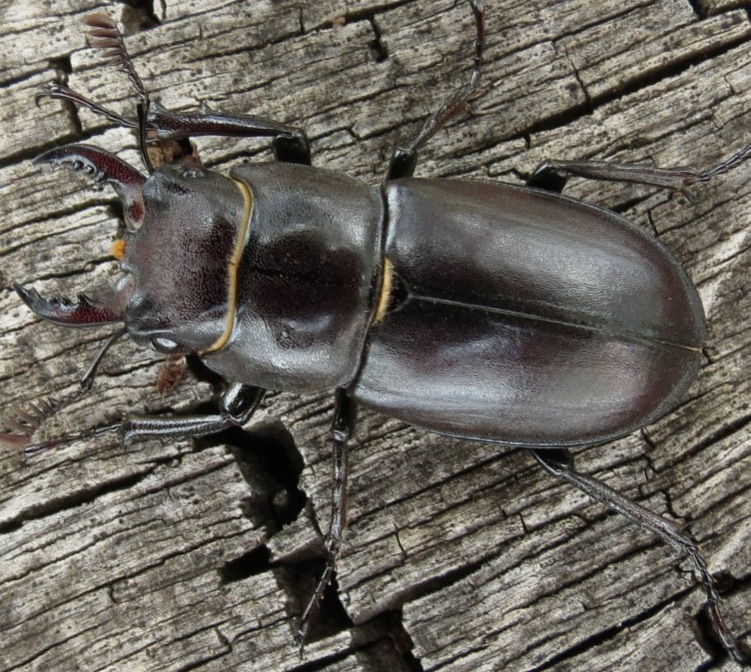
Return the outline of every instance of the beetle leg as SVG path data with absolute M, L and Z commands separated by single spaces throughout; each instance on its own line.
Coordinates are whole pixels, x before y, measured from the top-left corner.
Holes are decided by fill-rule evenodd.
M 601 502 L 613 510 L 623 515 L 639 527 L 649 531 L 659 537 L 661 541 L 689 557 L 697 571 L 707 596 L 706 606 L 716 633 L 722 645 L 733 660 L 740 664 L 751 664 L 751 648 L 744 642 L 736 638 L 729 630 L 720 611 L 720 598 L 715 585 L 715 581 L 695 542 L 685 532 L 669 521 L 646 508 L 632 501 L 598 480 L 574 470 L 572 457 L 567 449 L 542 449 L 532 451 L 533 455 L 548 472 L 570 483 L 591 497 Z
M 336 563 L 341 546 L 343 531 L 346 526 L 346 490 L 348 475 L 348 466 L 347 443 L 354 429 L 356 410 L 355 404 L 343 388 L 338 388 L 336 392 L 334 415 L 332 426 L 333 442 L 332 454 L 333 482 L 329 528 L 326 538 L 326 565 L 314 592 L 303 613 L 297 635 L 301 656 L 312 620 L 323 596 L 326 587 L 330 582 L 335 571 Z
M 146 130 L 155 131 L 159 140 L 178 140 L 196 136 L 259 137 L 271 137 L 274 154 L 277 161 L 307 165 L 311 165 L 311 154 L 309 141 L 304 130 L 260 117 L 209 112 L 199 112 L 173 113 L 155 102 L 151 102 L 144 122 Z M 122 116 L 74 91 L 63 85 L 44 85 L 34 97 L 37 103 L 43 98 L 66 100 L 107 118 L 124 128 L 139 128 L 139 120 Z
M 112 432 L 120 433 L 122 443 L 126 445 L 135 441 L 173 437 L 196 438 L 219 432 L 235 426 L 241 426 L 249 421 L 267 392 L 262 388 L 237 383 L 233 383 L 221 398 L 219 414 L 164 418 L 129 418 L 120 423 L 95 428 L 26 446 L 22 452 L 22 462 L 24 463 L 44 450 L 75 442 L 79 440 Z
M 664 169 L 644 165 L 630 164 L 621 164 L 602 161 L 556 161 L 550 160 L 540 164 L 526 182 L 527 186 L 557 193 L 561 192 L 570 177 L 577 176 L 595 180 L 631 182 L 681 191 L 691 184 L 708 179 L 702 177 L 704 173 L 690 168 Z
M 570 177 L 577 176 L 595 180 L 629 182 L 684 192 L 687 187 L 698 182 L 705 182 L 732 169 L 745 161 L 751 154 L 751 143 L 729 158 L 706 170 L 698 170 L 691 168 L 661 168 L 644 165 L 614 163 L 603 161 L 545 161 L 538 166 L 527 181 L 527 186 L 557 193 L 561 192 Z
M 125 128 L 138 128 L 138 122 L 136 119 L 124 117 L 76 92 L 64 85 L 58 84 L 46 84 L 41 86 L 34 96 L 37 107 L 40 101 L 45 98 L 56 99 L 68 101 L 76 105 L 87 109 L 96 114 L 103 116 L 121 126 Z
M 198 112 L 174 113 L 155 103 L 151 103 L 146 122 L 146 128 L 157 131 L 157 136 L 162 140 L 177 140 L 195 136 L 260 137 L 271 137 L 275 158 L 279 161 L 307 165 L 311 165 L 311 155 L 309 141 L 304 130 L 260 117 L 218 113 L 210 111 Z
M 106 14 L 91 14 L 84 19 L 90 29 L 88 33 L 93 47 L 103 49 L 106 56 L 123 72 L 127 74 L 139 98 L 137 109 L 139 134 L 143 159 L 151 173 L 152 169 L 146 150 L 146 130 L 156 131 L 160 140 L 177 140 L 195 136 L 211 135 L 245 137 L 271 137 L 274 154 L 279 161 L 310 165 L 310 148 L 308 138 L 303 130 L 278 123 L 261 117 L 221 114 L 208 112 L 188 113 L 172 113 L 151 100 L 136 71 L 115 21 Z
M 162 418 L 129 418 L 118 426 L 122 437 L 123 444 L 128 444 L 136 441 L 172 437 L 197 438 L 222 431 L 234 426 L 241 426 L 249 421 L 264 397 L 266 389 L 238 383 L 233 383 L 222 396 L 218 414 L 211 415 Z
M 567 182 L 570 175 L 561 172 L 552 166 L 553 162 L 547 161 L 539 165 L 525 183 L 527 187 L 541 189 L 548 192 L 561 194 Z
M 420 130 L 405 147 L 398 147 L 393 151 L 386 177 L 386 181 L 413 176 L 417 159 L 417 150 L 422 146 L 439 130 L 455 117 L 466 111 L 466 102 L 476 89 L 479 82 L 483 60 L 484 36 L 484 11 L 483 0 L 469 0 L 473 13 L 476 29 L 473 64 L 468 81 L 451 95 L 444 102 L 423 124 Z
M 146 149 L 146 131 L 156 131 L 158 138 L 163 140 L 212 135 L 236 137 L 272 137 L 272 148 L 278 161 L 311 165 L 310 146 L 306 133 L 301 129 L 260 117 L 214 113 L 172 113 L 151 100 L 136 71 L 115 21 L 106 14 L 98 13 L 86 17 L 92 47 L 104 50 L 105 56 L 128 76 L 139 98 L 137 119 L 126 118 L 92 101 L 63 85 L 50 85 L 41 88 L 35 97 L 37 104 L 41 98 L 48 97 L 66 100 L 104 116 L 123 127 L 139 129 L 139 137 L 142 157 L 151 174 L 153 170 Z

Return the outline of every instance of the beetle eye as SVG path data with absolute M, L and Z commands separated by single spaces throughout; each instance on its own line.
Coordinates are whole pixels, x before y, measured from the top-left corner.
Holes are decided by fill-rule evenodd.
M 167 354 L 171 354 L 177 351 L 178 345 L 175 341 L 164 337 L 157 337 L 152 340 L 152 345 L 154 349 L 160 352 Z
M 194 167 L 185 167 L 182 171 L 181 176 L 185 178 L 191 178 L 189 179 L 197 178 L 201 176 L 201 171 Z

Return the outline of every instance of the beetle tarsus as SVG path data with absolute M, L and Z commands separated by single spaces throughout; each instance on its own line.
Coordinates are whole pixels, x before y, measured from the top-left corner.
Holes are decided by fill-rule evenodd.
M 56 84 L 47 84 L 40 87 L 35 96 L 35 102 L 38 107 L 41 100 L 47 98 L 67 101 L 84 108 L 88 109 L 92 112 L 106 118 L 120 126 L 127 128 L 138 128 L 138 123 L 136 119 L 124 117 L 76 92 L 64 85 Z
M 23 448 L 21 452 L 21 461 L 22 465 L 27 465 L 30 460 L 45 451 L 104 434 L 121 431 L 121 423 L 94 428 L 77 433 L 54 438 L 43 442 L 28 445 Z
M 699 581 L 704 586 L 707 598 L 706 603 L 716 634 L 725 649 L 732 659 L 740 664 L 751 664 L 750 647 L 731 633 L 725 622 L 720 609 L 721 600 L 716 588 L 715 581 L 697 545 L 688 534 L 666 519 L 627 498 L 600 481 L 584 474 L 575 471 L 572 457 L 567 449 L 533 449 L 532 452 L 540 464 L 551 474 L 566 481 L 594 499 L 627 518 L 639 527 L 656 535 L 661 541 L 687 556 L 692 562 L 700 577 Z

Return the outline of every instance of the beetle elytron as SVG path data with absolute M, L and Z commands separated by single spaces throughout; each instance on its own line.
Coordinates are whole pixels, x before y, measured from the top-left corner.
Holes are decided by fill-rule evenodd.
M 676 405 L 696 376 L 706 333 L 704 313 L 696 290 L 681 266 L 660 243 L 614 213 L 559 195 L 569 175 L 680 188 L 709 179 L 746 159 L 749 147 L 709 171 L 667 170 L 590 162 L 548 162 L 537 168 L 526 188 L 497 183 L 417 179 L 413 176 L 419 147 L 461 110 L 478 85 L 483 54 L 484 22 L 482 0 L 470 0 L 477 32 L 470 79 L 431 116 L 409 144 L 394 151 L 384 184 L 375 188 L 336 172 L 310 167 L 310 147 L 304 131 L 259 117 L 213 113 L 172 113 L 151 101 L 136 73 L 114 22 L 101 13 L 87 18 L 94 46 L 105 50 L 130 79 L 138 95 L 137 119 L 124 118 L 63 86 L 46 86 L 38 96 L 65 99 L 137 130 L 148 177 L 106 151 L 83 143 L 55 148 L 37 157 L 36 163 L 71 166 L 113 186 L 124 204 L 126 232 L 115 250 L 123 275 L 108 296 L 98 301 L 47 299 L 17 284 L 18 294 L 37 316 L 68 328 L 120 324 L 81 381 L 88 390 L 105 349 L 122 334 L 166 354 L 196 354 L 228 383 L 217 414 L 184 418 L 141 418 L 24 447 L 24 456 L 95 433 L 117 430 L 125 442 L 152 437 L 198 437 L 248 422 L 268 389 L 298 392 L 326 389 L 337 391 L 333 423 L 334 503 L 326 569 L 300 623 L 300 640 L 304 642 L 315 607 L 333 573 L 344 524 L 347 443 L 353 431 L 357 403 L 442 434 L 528 448 L 546 469 L 631 519 L 692 558 L 707 593 L 708 610 L 719 640 L 733 660 L 748 665 L 751 653 L 724 625 L 714 581 L 694 543 L 678 528 L 574 468 L 566 447 L 607 442 L 654 421 Z M 277 161 L 236 167 L 226 176 L 207 169 L 190 156 L 153 167 L 148 144 L 202 135 L 270 136 Z M 49 404 L 40 414 L 51 414 L 61 404 Z

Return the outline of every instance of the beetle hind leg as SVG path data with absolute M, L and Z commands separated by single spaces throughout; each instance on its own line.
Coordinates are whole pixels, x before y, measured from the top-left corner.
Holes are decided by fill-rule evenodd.
M 551 160 L 545 161 L 538 166 L 527 181 L 526 186 L 556 193 L 561 193 L 568 179 L 574 176 L 603 181 L 628 182 L 678 191 L 685 194 L 685 189 L 693 184 L 707 181 L 729 171 L 747 160 L 751 153 L 751 143 L 738 152 L 707 170 L 699 170 L 688 167 L 682 168 L 664 168 L 635 164 L 624 164 L 602 161 L 563 161 Z
M 616 512 L 621 514 L 641 528 L 650 531 L 666 544 L 687 556 L 692 562 L 699 576 L 699 581 L 704 587 L 707 595 L 706 606 L 717 637 L 725 650 L 734 661 L 742 665 L 751 665 L 751 647 L 734 636 L 726 625 L 720 609 L 720 598 L 715 585 L 715 580 L 697 546 L 688 534 L 669 521 L 646 508 L 630 500 L 600 481 L 574 470 L 572 457 L 567 449 L 542 449 L 532 451 L 534 456 L 549 473 L 573 485 L 592 498 L 601 502 Z
M 681 191 L 695 182 L 705 181 L 719 172 L 703 178 L 705 172 L 689 168 L 663 169 L 645 165 L 612 163 L 604 161 L 563 161 L 547 160 L 538 166 L 527 181 L 525 186 L 561 193 L 569 178 L 575 176 L 601 181 L 628 182 Z

